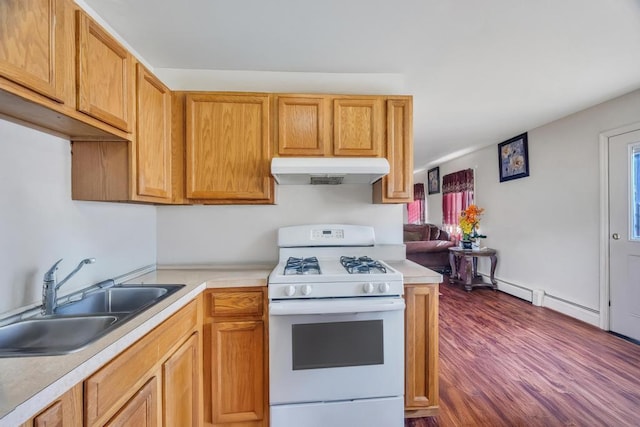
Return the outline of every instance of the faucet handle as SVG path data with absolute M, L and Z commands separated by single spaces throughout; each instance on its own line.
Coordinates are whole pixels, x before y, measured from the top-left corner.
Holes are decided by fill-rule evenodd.
M 44 282 L 54 282 L 55 284 L 55 273 L 58 268 L 58 265 L 62 262 L 63 258 L 54 263 L 53 266 L 45 273 L 44 278 Z

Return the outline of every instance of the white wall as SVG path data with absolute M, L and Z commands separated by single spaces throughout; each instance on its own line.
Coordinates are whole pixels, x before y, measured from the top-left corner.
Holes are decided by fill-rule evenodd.
M 529 131 L 530 177 L 500 183 L 497 162 L 497 144 L 440 165 L 441 176 L 464 168 L 475 168 L 476 204 L 486 209 L 481 225 L 481 232 L 489 237 L 482 243 L 499 251 L 499 259 L 496 275 L 507 287 L 511 284 L 530 290 L 543 289 L 549 304 L 558 305 L 569 314 L 597 324 L 599 305 L 599 135 L 603 131 L 640 121 L 640 90 L 631 93 Z M 428 197 L 430 216 L 437 223 L 442 223 L 441 194 Z M 481 265 L 487 272 L 487 264 Z
M 204 206 L 158 207 L 158 264 L 240 262 L 274 262 L 278 259 L 276 235 L 278 227 L 314 223 L 348 223 L 374 226 L 378 244 L 402 244 L 403 205 L 372 205 L 370 185 L 339 185 L 335 186 L 279 186 L 276 206 Z M 406 84 L 401 74 L 357 74 L 278 72 L 167 69 L 157 68 L 154 72 L 173 90 L 248 91 L 266 92 L 400 94 L 405 92 Z
M 276 234 L 278 227 L 305 224 L 330 223 L 342 223 L 374 226 L 378 244 L 402 244 L 402 215 L 403 205 L 377 205 L 371 203 L 371 185 L 301 186 L 278 186 L 277 205 L 249 206 L 175 206 L 158 207 L 157 225 L 158 247 L 157 258 L 159 264 L 178 264 L 274 262 L 278 259 Z
M 80 202 L 71 200 L 71 158 L 69 141 L 0 119 L 0 193 L 3 201 L 0 210 L 0 287 L 0 314 L 41 300 L 42 279 L 45 272 L 56 260 L 64 258 L 58 271 L 58 278 L 62 279 L 85 257 L 96 257 L 97 263 L 86 266 L 60 290 L 61 294 L 155 263 L 156 240 L 155 236 L 156 220 L 155 208 L 151 206 L 107 203 Z

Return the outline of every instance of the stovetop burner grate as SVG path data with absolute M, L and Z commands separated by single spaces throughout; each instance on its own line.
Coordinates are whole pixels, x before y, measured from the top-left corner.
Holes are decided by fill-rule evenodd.
M 351 274 L 383 273 L 387 272 L 386 268 L 378 261 L 371 258 L 367 256 L 356 257 L 344 256 L 340 256 L 340 262 L 347 272 Z
M 284 275 L 300 275 L 319 274 L 321 273 L 319 263 L 317 257 L 309 257 L 305 258 L 289 257 L 286 263 L 284 271 Z

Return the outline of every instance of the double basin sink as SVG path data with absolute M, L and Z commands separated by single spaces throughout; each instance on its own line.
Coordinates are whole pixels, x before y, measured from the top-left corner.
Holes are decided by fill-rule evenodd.
M 119 285 L 106 288 L 93 289 L 82 293 L 81 299 L 58 306 L 51 316 L 36 316 L 0 327 L 0 357 L 12 357 L 67 354 L 84 348 L 142 312 L 176 292 L 185 285 Z

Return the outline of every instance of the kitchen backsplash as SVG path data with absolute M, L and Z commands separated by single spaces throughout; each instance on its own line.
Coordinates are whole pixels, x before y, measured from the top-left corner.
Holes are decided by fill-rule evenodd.
M 41 300 L 43 274 L 57 259 L 64 258 L 58 270 L 59 279 L 65 277 L 84 257 L 95 257 L 97 262 L 86 267 L 59 290 L 61 295 L 90 284 L 154 263 L 156 258 L 156 207 L 111 203 L 77 202 L 71 200 L 71 157 L 69 141 L 0 119 L 0 192 L 3 202 L 0 213 L 0 290 L 3 296 L 0 300 L 0 314 Z

